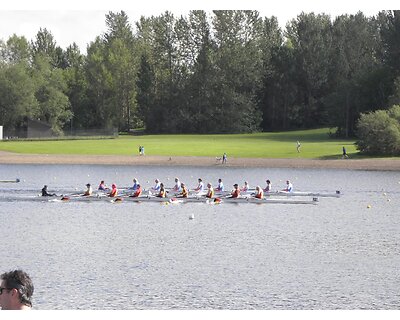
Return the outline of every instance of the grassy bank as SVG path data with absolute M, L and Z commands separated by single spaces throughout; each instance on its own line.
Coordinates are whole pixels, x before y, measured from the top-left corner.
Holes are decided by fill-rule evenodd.
M 345 146 L 349 155 L 355 157 L 357 152 L 353 140 L 333 139 L 329 138 L 329 129 L 317 129 L 313 130 L 296 131 L 276 133 L 239 134 L 219 135 L 154 135 L 132 136 L 122 136 L 116 139 L 40 141 L 0 141 L 0 150 L 19 153 L 48 154 L 110 155 L 138 155 L 138 145 L 144 146 L 146 155 L 179 156 L 203 156 L 220 157 L 225 151 L 229 157 L 270 158 L 319 158 L 334 159 L 341 156 L 342 146 Z M 301 144 L 300 154 L 296 149 L 297 139 Z

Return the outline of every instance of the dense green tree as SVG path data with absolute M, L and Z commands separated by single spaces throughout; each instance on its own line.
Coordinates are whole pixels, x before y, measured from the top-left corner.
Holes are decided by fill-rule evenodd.
M 54 68 L 48 58 L 38 54 L 34 59 L 33 79 L 35 83 L 35 96 L 38 103 L 38 112 L 36 118 L 39 120 L 49 123 L 52 127 L 53 132 L 59 135 L 63 134 L 62 129 L 65 123 L 69 121 L 72 116 L 72 112 L 70 110 L 70 103 L 66 94 L 67 90 L 67 84 L 63 75 L 63 71 L 58 68 Z
M 31 78 L 28 68 L 24 63 L 17 63 L 0 68 L 0 125 L 5 125 L 5 131 L 11 134 L 14 130 L 14 129 L 22 126 L 26 117 L 35 117 L 38 113 L 38 104 L 35 95 L 35 85 Z
M 376 58 L 377 41 L 376 40 L 378 36 L 374 21 L 366 17 L 360 12 L 355 15 L 343 15 L 336 18 L 333 24 L 332 67 L 331 73 L 332 85 L 332 92 L 326 96 L 325 100 L 328 108 L 329 120 L 330 125 L 339 127 L 338 133 L 347 137 L 354 134 L 355 124 L 360 112 L 366 110 L 373 108 L 368 101 L 372 102 L 371 98 L 377 100 L 373 102 L 376 106 L 382 105 L 383 101 L 379 100 L 379 94 L 375 89 L 381 81 L 380 72 L 380 67 Z M 373 92 L 373 97 L 371 97 L 369 92 Z M 362 90 L 363 87 L 368 89 Z
M 297 104 L 300 106 L 298 122 L 302 127 L 312 127 L 323 124 L 327 121 L 326 111 L 323 102 L 323 97 L 329 90 L 329 74 L 331 63 L 330 55 L 332 43 L 331 26 L 330 17 L 324 14 L 302 13 L 287 25 L 286 36 L 290 41 L 293 46 L 296 72 L 296 85 L 298 89 L 298 93 Z
M 388 110 L 378 110 L 374 112 L 366 113 L 361 115 L 357 125 L 357 134 L 359 139 L 356 144 L 358 149 L 363 153 L 377 155 L 400 155 L 400 106 L 397 105 Z
M 67 94 L 71 107 L 72 116 L 68 126 L 64 129 L 72 134 L 75 129 L 85 129 L 91 121 L 88 105 L 89 104 L 88 83 L 84 67 L 87 59 L 81 54 L 78 46 L 74 43 L 68 47 L 65 52 L 65 68 L 63 73 L 67 86 L 66 96 Z
M 6 43 L 0 44 L 0 61 L 6 64 L 14 64 L 22 62 L 29 63 L 31 55 L 31 48 L 29 43 L 25 37 L 20 37 L 14 34 L 8 39 Z
M 261 64 L 259 44 L 259 38 L 261 31 L 261 25 L 262 21 L 259 17 L 257 12 L 251 11 L 214 11 L 214 16 L 213 21 L 215 42 L 217 47 L 215 57 L 216 79 L 212 99 L 214 102 L 216 111 L 214 115 L 215 119 L 219 124 L 218 129 L 219 132 L 249 132 L 258 130 L 261 117 L 261 113 L 258 108 L 256 92 L 261 84 Z

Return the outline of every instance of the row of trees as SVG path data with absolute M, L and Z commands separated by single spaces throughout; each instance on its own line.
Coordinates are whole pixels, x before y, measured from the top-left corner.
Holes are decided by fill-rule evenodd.
M 20 127 L 24 118 L 31 117 L 49 122 L 57 133 L 66 128 L 80 129 L 85 128 L 114 127 L 127 131 L 133 128 L 145 127 L 148 132 L 181 133 L 185 132 L 208 133 L 267 131 L 324 126 L 338 127 L 340 135 L 349 136 L 355 134 L 355 125 L 361 113 L 389 107 L 400 102 L 400 11 L 383 11 L 373 17 L 367 17 L 361 12 L 355 15 L 342 15 L 333 20 L 326 14 L 303 13 L 287 23 L 285 30 L 281 29 L 275 17 L 267 18 L 260 17 L 258 11 L 215 11 L 211 14 L 201 11 L 192 11 L 186 16 L 176 17 L 168 11 L 159 16 L 143 17 L 132 27 L 125 12 L 111 13 L 105 16 L 107 31 L 88 45 L 86 54 L 82 54 L 75 43 L 64 50 L 58 46 L 50 31 L 40 28 L 35 40 L 29 42 L 23 37 L 15 35 L 0 43 L 0 122 L 12 128 Z

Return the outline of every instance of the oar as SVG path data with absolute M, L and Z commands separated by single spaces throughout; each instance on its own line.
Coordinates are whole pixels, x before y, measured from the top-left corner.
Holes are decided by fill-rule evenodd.
M 14 180 L 0 180 L 0 183 L 18 183 L 21 181 L 19 180 L 21 179 L 17 178 Z

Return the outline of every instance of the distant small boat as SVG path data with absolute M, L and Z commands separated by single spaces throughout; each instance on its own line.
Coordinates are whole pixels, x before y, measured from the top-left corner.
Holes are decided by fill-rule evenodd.
M 20 181 L 21 180 L 17 178 L 13 180 L 0 180 L 0 183 L 19 183 Z

